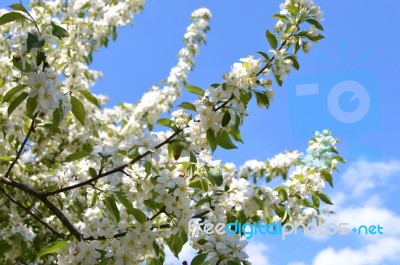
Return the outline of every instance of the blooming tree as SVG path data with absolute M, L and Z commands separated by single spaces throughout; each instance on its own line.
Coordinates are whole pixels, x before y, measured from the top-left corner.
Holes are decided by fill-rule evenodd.
M 48 1 L 32 0 L 29 11 L 20 3 L 11 5 L 9 10 L 0 10 L 0 52 L 1 56 L 0 99 L 0 260 L 2 264 L 138 264 L 144 262 L 154 265 L 163 264 L 166 246 L 177 257 L 186 241 L 199 252 L 190 264 L 249 264 L 244 249 L 246 242 L 240 233 L 223 235 L 189 231 L 188 224 L 192 218 L 200 223 L 259 222 L 307 223 L 323 221 L 324 210 L 320 210 L 320 201 L 332 204 L 324 191 L 325 183 L 332 185 L 332 174 L 342 160 L 336 149 L 337 140 L 326 130 L 313 136 L 305 153 L 287 151 L 265 161 L 249 161 L 241 166 L 214 160 L 212 155 L 216 148 L 233 149 L 236 142 L 242 142 L 240 131 L 249 102 L 254 98 L 259 106 L 268 108 L 274 93 L 273 86 L 280 86 L 292 69 L 300 69 L 296 54 L 302 51 L 308 53 L 312 44 L 322 39 L 322 11 L 310 0 L 287 0 L 273 17 L 278 19 L 274 29 L 265 33 L 271 49 L 239 60 L 218 82 L 205 89 L 189 85 L 187 76 L 194 66 L 194 59 L 205 40 L 211 14 L 205 7 L 195 10 L 184 38 L 184 47 L 179 51 L 177 63 L 162 86 L 154 86 L 135 104 L 125 103 L 105 109 L 106 97 L 93 95 L 90 90 L 102 73 L 90 69 L 93 53 L 116 37 L 116 28 L 132 23 L 133 17 L 143 9 L 144 0 Z M 183 87 L 198 98 L 192 102 L 176 103 Z M 270 188 L 269 182 L 276 177 L 283 177 L 282 185 Z M 153 131 L 155 124 L 167 127 L 166 131 Z M 171 118 L 159 118 L 163 113 Z

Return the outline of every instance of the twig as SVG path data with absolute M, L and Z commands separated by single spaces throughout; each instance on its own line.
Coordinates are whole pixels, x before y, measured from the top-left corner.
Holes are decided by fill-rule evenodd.
M 4 189 L 0 188 L 0 192 L 6 196 L 9 200 L 10 201 L 15 204 L 21 208 L 25 211 L 40 223 L 50 230 L 53 233 L 62 238 L 64 238 L 66 237 L 55 230 L 49 225 L 45 222 L 28 208 L 23 205 L 19 202 L 13 199 Z
M 5 177 L 8 178 L 11 171 L 14 166 L 20 157 L 32 131 L 34 131 L 35 121 L 36 118 L 38 114 L 37 112 L 33 117 L 32 120 L 30 127 L 26 136 L 18 151 L 16 158 L 13 161 L 9 167 L 6 173 L 5 172 Z

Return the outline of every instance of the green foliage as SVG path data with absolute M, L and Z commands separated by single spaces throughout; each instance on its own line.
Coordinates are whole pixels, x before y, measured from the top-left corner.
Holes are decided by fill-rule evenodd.
M 18 12 L 8 12 L 10 13 L 3 14 L 0 18 L 0 26 L 8 23 L 14 21 L 23 19 L 27 19 L 24 15 Z
M 183 245 L 187 242 L 188 238 L 186 232 L 181 230 L 175 235 L 173 235 L 166 239 L 167 244 L 169 247 L 171 251 L 176 258 L 179 258 L 179 256 L 178 256 L 182 249 Z
M 5 95 L 2 101 L 2 103 L 7 102 L 9 102 L 13 96 L 28 86 L 24 84 L 20 84 L 22 85 L 19 85 L 9 90 Z
M 60 26 L 57 25 L 53 22 L 51 22 L 52 30 L 53 28 L 52 33 L 52 35 L 60 39 L 61 41 L 62 39 L 62 38 L 70 36 L 69 35 L 69 33 L 65 29 Z
M 57 242 L 53 242 L 47 245 L 38 253 L 37 258 L 39 258 L 47 254 L 50 254 L 59 252 L 59 251 L 67 246 L 67 241 L 55 241 Z
M 188 85 L 185 86 L 185 87 L 187 91 L 189 91 L 191 93 L 196 94 L 200 96 L 204 96 L 205 92 L 204 90 L 196 86 Z
M 27 98 L 29 94 L 27 92 L 23 92 L 13 100 L 10 104 L 7 111 L 8 112 L 8 116 L 10 116 L 17 107 Z
M 84 150 L 80 150 L 67 156 L 65 160 L 63 161 L 66 162 L 73 162 L 73 161 L 81 159 L 90 155 L 91 153 Z
M 87 90 L 78 90 L 85 98 L 86 100 L 100 109 L 101 109 L 100 103 L 99 102 L 97 98 L 91 93 Z
M 276 37 L 273 33 L 268 30 L 266 32 L 266 37 L 270 45 L 273 49 L 277 49 L 278 45 L 278 41 Z
M 193 258 L 192 262 L 191 260 L 191 265 L 202 265 L 204 264 L 207 257 L 207 253 L 202 253 L 204 254 L 199 254 Z
M 71 96 L 72 113 L 74 114 L 74 115 L 82 125 L 84 125 L 86 113 L 84 107 L 84 106 L 79 99 L 73 96 Z

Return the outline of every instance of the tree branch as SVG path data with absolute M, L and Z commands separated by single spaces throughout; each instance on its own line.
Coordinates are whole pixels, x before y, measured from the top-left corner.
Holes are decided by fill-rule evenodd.
M 33 117 L 32 120 L 30 127 L 26 136 L 17 153 L 17 155 L 9 167 L 6 173 L 5 172 L 5 177 L 8 178 L 11 171 L 16 163 L 20 157 L 27 142 L 31 133 L 34 131 L 35 121 L 36 118 L 38 114 L 37 112 Z
M 0 182 L 18 189 L 27 193 L 35 197 L 41 201 L 53 214 L 57 216 L 57 217 L 63 224 L 73 236 L 80 240 L 82 239 L 82 235 L 80 233 L 68 219 L 62 212 L 58 207 L 57 207 L 40 192 L 25 184 L 16 181 L 11 179 L 0 176 Z
M 0 188 L 0 192 L 6 196 L 9 200 L 10 201 L 15 204 L 21 208 L 35 219 L 40 223 L 50 230 L 51 232 L 64 239 L 65 237 L 65 236 L 59 233 L 34 213 L 27 207 L 26 207 L 19 202 L 13 199 L 4 189 Z
M 56 194 L 74 189 L 87 185 L 103 177 L 119 172 L 123 171 L 128 165 L 135 163 L 139 161 L 151 153 L 151 151 L 148 151 L 136 157 L 136 158 L 125 164 L 111 170 L 103 173 L 99 172 L 97 176 L 77 184 L 69 186 L 50 192 L 43 193 L 43 196 L 48 197 L 46 196 L 51 196 Z M 176 131 L 169 137 L 161 143 L 156 146 L 155 149 L 158 149 L 164 145 L 173 142 L 173 138 L 183 131 L 183 129 L 179 129 Z

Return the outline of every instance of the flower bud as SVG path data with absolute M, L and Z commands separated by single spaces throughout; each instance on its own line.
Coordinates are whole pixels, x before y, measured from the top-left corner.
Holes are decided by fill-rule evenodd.
M 284 23 L 282 22 L 284 21 L 280 20 L 276 23 L 275 28 L 274 26 L 275 31 L 279 31 L 282 27 Z
M 310 48 L 310 43 L 306 42 L 304 42 L 302 46 L 303 52 L 307 54 L 308 52 L 309 54 Z

